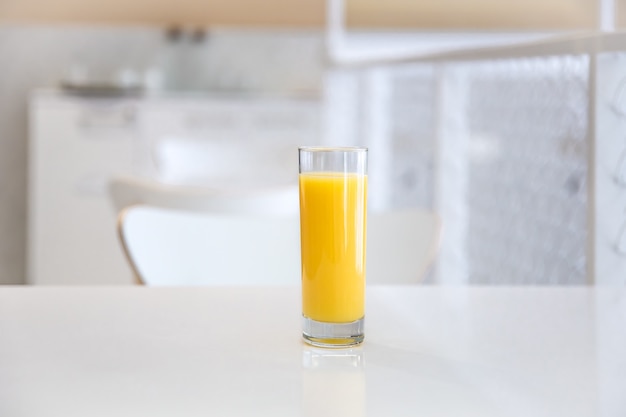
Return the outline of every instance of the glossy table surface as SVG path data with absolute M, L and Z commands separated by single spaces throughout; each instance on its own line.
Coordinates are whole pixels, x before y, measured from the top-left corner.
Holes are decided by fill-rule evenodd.
M 359 348 L 332 350 L 309 347 L 301 341 L 299 287 L 271 288 L 228 287 L 201 288 L 83 287 L 0 287 L 0 416 L 359 416 L 625 416 L 626 408 L 626 289 L 597 288 L 523 288 L 374 286 L 367 289 L 366 342 Z

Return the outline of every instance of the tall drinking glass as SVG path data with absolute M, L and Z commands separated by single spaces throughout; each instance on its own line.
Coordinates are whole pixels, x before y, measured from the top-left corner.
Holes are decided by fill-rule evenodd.
M 302 277 L 303 337 L 311 345 L 327 347 L 341 347 L 359 344 L 364 340 L 364 327 L 366 254 L 367 148 L 359 147 L 299 147 L 299 173 Z

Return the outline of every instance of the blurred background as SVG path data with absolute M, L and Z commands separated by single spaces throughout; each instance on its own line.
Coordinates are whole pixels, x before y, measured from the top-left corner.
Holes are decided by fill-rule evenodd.
M 437 259 L 424 281 L 441 284 L 624 284 L 626 277 L 626 142 L 623 127 L 626 104 L 626 45 L 619 29 L 626 27 L 626 1 L 576 0 L 389 0 L 294 0 L 209 0 L 202 2 L 187 0 L 3 0 L 0 7 L 0 284 L 130 284 L 133 278 L 120 250 L 115 231 L 116 211 L 106 190 L 112 177 L 123 174 L 173 185 L 244 189 L 295 183 L 297 172 L 296 146 L 320 144 L 365 145 L 370 148 L 370 211 L 418 207 L 439 213 L 445 229 Z

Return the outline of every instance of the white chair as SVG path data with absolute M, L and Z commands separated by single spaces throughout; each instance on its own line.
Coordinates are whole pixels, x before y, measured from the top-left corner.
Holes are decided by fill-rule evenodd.
M 140 282 L 150 285 L 272 285 L 297 284 L 300 279 L 300 257 L 299 220 L 297 215 L 281 216 L 262 214 L 251 215 L 190 212 L 144 206 L 133 206 L 122 211 L 119 218 L 119 233 L 123 248 Z M 433 260 L 437 249 L 441 224 L 435 214 L 418 210 L 388 213 L 373 213 L 368 216 L 368 233 L 367 276 L 368 284 L 401 284 L 418 283 Z
M 252 215 L 201 213 L 142 206 L 132 206 L 121 212 L 119 219 L 119 234 L 125 252 L 140 282 L 151 286 L 174 285 L 178 286 L 203 285 L 271 285 L 298 284 L 300 277 L 299 221 L 297 216 Z

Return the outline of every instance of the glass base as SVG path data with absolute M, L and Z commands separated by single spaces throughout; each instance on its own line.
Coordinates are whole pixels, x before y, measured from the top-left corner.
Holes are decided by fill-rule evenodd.
M 332 348 L 339 348 L 357 345 L 362 343 L 364 339 L 364 318 L 348 323 L 332 323 L 315 321 L 303 315 L 303 337 L 305 342 L 314 346 Z

